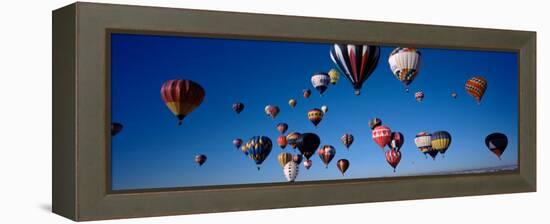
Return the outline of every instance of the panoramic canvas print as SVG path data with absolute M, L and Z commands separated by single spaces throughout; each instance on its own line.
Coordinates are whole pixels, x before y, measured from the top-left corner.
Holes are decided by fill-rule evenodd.
M 471 50 L 322 42 L 307 42 L 149 35 L 114 33 L 110 37 L 111 121 L 110 177 L 113 190 L 123 190 L 270 183 L 379 178 L 406 176 L 449 175 L 506 172 L 518 170 L 518 56 L 516 52 Z

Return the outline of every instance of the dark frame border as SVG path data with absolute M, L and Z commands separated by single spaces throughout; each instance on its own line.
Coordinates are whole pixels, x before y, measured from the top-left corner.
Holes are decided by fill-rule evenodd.
M 394 23 L 347 20 L 178 9 L 86 3 L 79 2 L 54 11 L 53 16 L 53 183 L 53 212 L 77 221 L 134 217 L 170 215 L 337 204 L 417 199 L 536 191 L 536 33 L 532 32 Z M 506 51 L 519 52 L 519 171 L 493 174 L 410 177 L 305 182 L 291 185 L 286 183 L 206 187 L 198 188 L 153 189 L 141 191 L 113 192 L 108 187 L 109 154 L 110 90 L 108 35 L 114 31 L 134 32 L 142 34 L 186 35 L 314 42 L 346 42 L 438 48 Z M 285 197 L 292 197 L 297 200 L 287 201 Z

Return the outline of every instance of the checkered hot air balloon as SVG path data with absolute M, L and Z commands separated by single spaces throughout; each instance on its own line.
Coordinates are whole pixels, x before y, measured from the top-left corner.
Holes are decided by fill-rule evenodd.
M 398 80 L 404 84 L 406 92 L 408 92 L 408 87 L 419 73 L 420 64 L 421 60 L 421 52 L 414 48 L 408 48 L 398 47 L 393 50 L 390 54 L 388 61 L 390 68 L 394 75 Z
M 179 120 L 178 125 L 181 125 L 184 118 L 199 106 L 202 102 L 205 96 L 205 92 L 203 88 L 198 84 L 192 81 L 188 80 L 168 80 L 162 85 L 160 93 L 162 98 L 166 105 L 169 109 Z
M 355 91 L 355 95 L 359 95 L 364 82 L 366 81 L 375 69 L 377 67 L 380 55 L 380 49 L 378 46 L 366 45 L 340 44 L 334 44 L 330 52 L 330 56 L 332 60 L 343 73 L 346 78 L 350 81 Z
M 473 77 L 468 80 L 467 81 L 465 85 L 466 92 L 470 95 L 480 104 L 480 102 L 487 88 L 487 83 L 486 79 L 480 76 L 476 76 L 474 77 Z

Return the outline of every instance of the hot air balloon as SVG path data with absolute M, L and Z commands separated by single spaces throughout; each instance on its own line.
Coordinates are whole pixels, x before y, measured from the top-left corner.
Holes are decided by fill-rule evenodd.
M 271 139 L 265 136 L 254 136 L 243 146 L 246 150 L 247 151 L 249 156 L 254 160 L 257 166 L 258 171 L 260 168 L 261 163 L 265 160 L 271 151 L 272 147 L 272 143 Z
M 280 166 L 284 168 L 284 167 L 288 162 L 292 161 L 292 154 L 285 152 L 281 152 L 278 156 L 278 161 L 280 165 Z
M 431 156 L 434 161 L 436 157 L 439 152 L 439 151 L 432 148 L 426 153 Z
M 330 145 L 324 145 L 319 149 L 318 154 L 321 159 L 327 168 L 328 168 L 328 165 L 330 162 L 334 157 L 336 153 L 336 151 L 334 147 Z
M 349 134 L 344 134 L 340 139 L 344 145 L 345 145 L 346 149 L 350 149 L 349 148 L 353 142 L 354 140 L 354 139 L 353 135 Z
M 311 82 L 312 86 L 320 93 L 321 97 L 323 94 L 327 89 L 330 83 L 330 78 L 328 74 L 326 73 L 318 72 L 320 73 L 315 73 L 311 78 Z
M 375 130 L 373 129 L 379 126 L 383 124 L 382 123 L 381 119 L 377 118 L 373 118 L 369 120 L 368 124 L 372 131 L 373 130 Z
M 305 168 L 309 170 L 311 168 L 312 164 L 312 160 L 305 160 L 303 164 Z
M 294 182 L 298 175 L 299 169 L 298 164 L 292 161 L 291 161 L 287 163 L 286 164 L 283 168 L 283 171 L 287 180 L 290 182 Z
M 301 134 L 297 142 L 297 146 L 302 155 L 308 159 L 313 155 L 319 146 L 320 144 L 320 139 L 316 134 L 312 133 L 303 133 L 305 134 Z
M 337 164 L 337 167 L 340 171 L 342 174 L 343 176 L 349 167 L 349 161 L 346 159 L 340 159 L 339 161 L 338 159 L 336 166 Z
M 277 140 L 278 145 L 282 148 L 280 149 L 284 149 L 286 146 L 288 142 L 287 143 L 287 139 L 286 136 L 282 135 L 278 137 Z
M 313 123 L 315 127 L 320 123 L 324 115 L 324 113 L 319 109 L 315 108 L 308 111 L 308 119 Z
M 297 132 L 292 132 L 288 134 L 286 138 L 287 138 L 287 142 L 290 147 L 294 149 L 297 147 L 297 142 L 301 134 Z
M 121 123 L 113 122 L 111 124 L 111 136 L 115 136 L 116 135 L 120 132 L 122 131 L 123 127 L 123 125 Z
M 200 166 L 202 166 L 205 162 L 207 159 L 207 157 L 205 155 L 201 154 L 197 155 L 195 157 L 195 162 Z
M 242 143 L 242 139 L 238 138 L 237 138 L 233 140 L 233 145 L 238 149 L 241 147 Z
M 297 102 L 295 99 L 290 99 L 288 102 L 289 106 L 292 108 L 294 108 L 296 106 Z
M 308 98 L 309 98 L 311 94 L 311 90 L 309 89 L 304 89 L 303 92 L 303 97 L 307 99 Z
M 276 127 L 278 131 L 282 134 L 283 134 L 287 131 L 288 127 L 288 124 L 287 124 L 283 122 L 279 123 L 278 123 Z
M 244 144 L 242 147 L 241 145 L 241 150 L 247 157 L 249 155 L 247 147 L 246 148 Z
M 466 82 L 465 87 L 466 90 L 468 94 L 472 96 L 478 103 L 479 104 L 487 88 L 487 83 L 486 79 L 480 76 L 476 76 L 471 78 Z
M 166 105 L 170 110 L 179 120 L 178 125 L 181 125 L 182 121 L 185 117 L 199 106 L 202 102 L 205 96 L 205 90 L 198 84 L 192 81 L 188 80 L 169 80 L 164 83 L 161 88 L 161 96 Z
M 505 150 L 507 146 L 508 142 L 507 136 L 501 133 L 492 133 L 485 138 L 485 143 L 489 150 L 493 152 L 499 159 L 500 161 L 502 155 Z
M 423 100 L 424 96 L 424 92 L 423 91 L 419 91 L 415 93 L 415 97 L 416 101 L 421 102 Z
M 392 132 L 391 135 L 390 141 L 388 145 L 390 148 L 395 150 L 400 151 L 401 148 L 404 143 L 404 137 L 402 133 L 398 132 Z
M 232 106 L 232 109 L 238 114 L 240 114 L 244 109 L 244 104 L 240 102 L 236 102 L 238 103 L 234 103 Z
M 303 158 L 304 157 L 300 154 L 295 154 L 294 156 L 293 154 L 292 161 L 295 162 L 296 164 L 300 164 L 302 162 Z
M 335 86 L 338 81 L 340 77 L 338 71 L 335 69 L 331 69 L 328 73 L 328 74 L 330 78 L 330 83 Z
M 458 95 L 457 94 L 456 92 L 452 92 L 451 95 L 453 99 L 456 99 Z
M 330 55 L 332 60 L 344 74 L 347 79 L 351 82 L 355 91 L 355 95 L 359 95 L 363 84 L 377 67 L 380 55 L 380 48 L 376 46 L 358 45 L 346 44 L 334 44 L 330 51 Z
M 438 131 L 433 133 L 431 139 L 432 149 L 437 150 L 444 158 L 444 155 L 451 143 L 451 134 L 445 131 Z
M 401 152 L 397 150 L 393 149 L 389 149 L 391 150 L 386 151 L 386 154 L 385 152 L 387 162 L 393 167 L 393 172 L 395 172 L 395 170 L 401 159 Z
M 405 89 L 408 93 L 408 87 L 418 74 L 420 65 L 421 57 L 421 52 L 414 48 L 406 48 L 398 47 L 393 50 L 390 54 L 388 61 L 391 70 L 396 78 L 405 85 Z
M 272 118 L 273 120 L 276 117 L 280 110 L 279 111 L 279 107 L 272 105 L 267 105 L 264 109 L 266 114 Z
M 427 132 L 421 132 L 417 134 L 414 140 L 415 144 L 420 151 L 425 155 L 428 154 L 429 151 L 432 151 L 432 147 L 431 134 Z
M 372 132 L 372 137 L 373 139 L 382 149 L 383 150 L 385 146 L 389 144 L 391 140 L 391 129 L 385 126 L 377 126 Z
M 324 105 L 321 107 L 321 110 L 325 115 L 328 111 L 328 106 Z

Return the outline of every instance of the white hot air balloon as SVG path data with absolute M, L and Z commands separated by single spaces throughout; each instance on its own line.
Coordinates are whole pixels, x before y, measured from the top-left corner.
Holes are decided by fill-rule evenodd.
M 321 108 L 321 110 L 324 112 L 322 113 L 327 113 L 328 111 L 328 107 L 325 105 L 324 104 Z
M 421 52 L 414 48 L 406 48 L 398 47 L 393 50 L 390 54 L 388 61 L 391 70 L 396 78 L 405 85 L 406 90 L 408 93 L 408 87 L 418 74 L 420 66 L 421 56 Z
M 298 164 L 293 161 L 289 161 L 291 162 L 286 163 L 283 170 L 287 180 L 290 182 L 294 182 L 297 176 L 298 176 L 299 168 Z
M 321 95 L 325 92 L 328 87 L 330 83 L 330 76 L 326 73 L 315 73 L 311 78 L 311 82 L 313 87 L 318 90 Z

